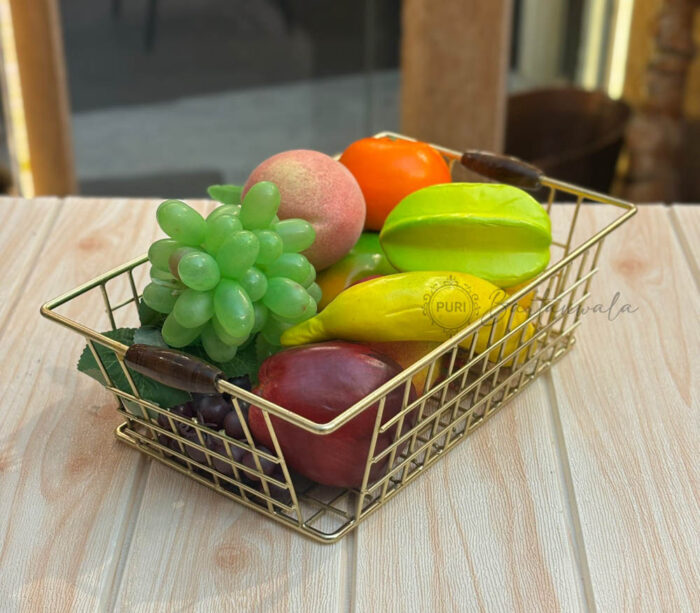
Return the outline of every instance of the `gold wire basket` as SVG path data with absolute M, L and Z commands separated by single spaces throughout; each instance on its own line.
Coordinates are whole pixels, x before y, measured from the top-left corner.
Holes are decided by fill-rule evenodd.
M 41 306 L 42 315 L 84 336 L 99 367 L 107 389 L 115 395 L 124 421 L 116 430 L 117 438 L 204 485 L 322 543 L 336 542 L 485 422 L 573 346 L 605 237 L 637 212 L 633 204 L 544 176 L 535 168 L 515 159 L 478 152 L 461 153 L 433 144 L 453 166 L 457 161 L 485 176 L 524 187 L 543 189 L 553 228 L 552 257 L 548 268 L 507 300 L 327 423 L 315 423 L 226 381 L 218 370 L 174 351 L 124 345 L 73 319 L 75 313 L 96 312 L 96 298 L 101 296 L 110 328 L 117 328 L 117 320 L 135 321 L 140 294 L 137 288 L 147 273 L 147 256 L 133 260 Z M 295 475 L 288 467 L 276 435 L 273 419 L 282 420 L 321 437 L 336 431 L 363 412 L 377 410 L 361 487 L 343 489 L 319 485 Z M 181 417 L 141 397 L 131 375 L 135 370 L 156 380 L 191 392 L 228 393 L 245 433 L 245 440 L 236 440 L 185 417 Z M 274 448 L 268 452 L 259 448 L 243 418 L 249 403 L 260 408 Z M 599 202 L 610 217 L 593 229 L 587 218 L 582 239 L 577 234 L 580 208 Z M 96 344 L 115 355 L 130 390 L 113 384 Z M 401 411 L 383 419 L 386 399 L 396 389 L 403 397 Z M 425 390 L 417 398 L 410 393 L 414 379 L 427 371 Z M 487 350 L 476 354 L 476 340 L 481 329 L 490 329 Z M 179 435 L 178 423 L 196 430 L 197 442 Z M 515 304 L 527 305 L 527 317 L 514 325 Z M 276 476 L 267 476 L 260 465 L 265 461 L 276 464 Z M 242 451 L 251 452 L 255 467 L 238 462 Z M 575 198 L 574 206 L 551 206 L 560 197 Z M 69 308 L 78 298 L 88 300 L 88 306 Z M 372 469 L 379 463 L 387 466 L 376 479 Z M 212 437 L 219 439 L 219 453 L 210 449 Z M 385 132 L 375 135 L 413 140 L 398 134 Z M 56 310 L 63 305 L 71 310 L 71 317 Z M 164 437 L 178 442 L 174 447 L 162 442 Z M 469 351 L 458 346 L 471 338 Z M 160 358 L 161 366 L 153 367 L 153 357 Z M 536 333 L 524 334 L 531 323 Z M 493 336 L 499 320 L 499 339 Z

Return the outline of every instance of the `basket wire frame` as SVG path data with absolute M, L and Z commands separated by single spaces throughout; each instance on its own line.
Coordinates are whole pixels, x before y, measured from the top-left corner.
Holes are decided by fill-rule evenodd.
M 551 215 L 559 192 L 576 196 L 573 213 L 560 234 L 553 234 L 552 261 L 548 269 L 478 321 L 471 324 L 327 424 L 313 423 L 221 379 L 217 391 L 229 394 L 244 431 L 244 438 L 238 441 L 186 417 L 182 417 L 141 397 L 124 358 L 128 347 L 58 312 L 58 307 L 87 294 L 100 292 L 109 324 L 113 330 L 125 309 L 135 316 L 140 298 L 136 274 L 144 275 L 147 257 L 137 258 L 42 306 L 42 314 L 84 336 L 108 389 L 116 398 L 124 421 L 116 430 L 117 438 L 200 483 L 315 540 L 326 543 L 340 539 L 485 422 L 572 347 L 598 263 L 603 239 L 636 212 L 635 205 L 543 176 L 541 183 L 550 190 L 544 207 Z M 343 489 L 318 485 L 293 473 L 286 464 L 272 420 L 283 420 L 321 436 L 337 430 L 361 412 L 375 407 L 376 417 L 361 487 Z M 579 244 L 574 243 L 580 209 L 588 203 L 601 203 L 621 211 L 608 224 Z M 250 402 L 260 408 L 274 448 L 267 451 L 258 447 L 246 423 L 245 412 Z M 96 345 L 114 353 L 129 388 L 118 387 L 110 377 Z M 384 419 L 387 396 L 398 389 L 402 399 L 401 411 Z M 411 387 L 419 373 L 427 374 L 423 393 L 411 399 Z M 487 349 L 477 354 L 478 331 L 489 329 Z M 113 298 L 109 289 L 116 281 L 126 288 L 127 297 Z M 460 153 L 434 145 L 453 164 Z M 371 481 L 372 468 L 380 462 L 387 463 L 379 477 Z M 244 452 L 252 453 L 254 468 L 240 461 Z M 275 469 L 270 476 L 263 470 L 262 461 L 274 463 Z M 390 433 L 390 444 L 377 445 L 380 436 Z M 224 454 L 209 448 L 216 438 Z M 525 318 L 516 322 L 513 314 L 525 310 Z M 181 435 L 183 429 L 196 434 L 196 440 Z M 532 296 L 532 302 L 524 308 L 523 299 Z M 393 133 L 381 133 L 399 138 L 407 138 Z

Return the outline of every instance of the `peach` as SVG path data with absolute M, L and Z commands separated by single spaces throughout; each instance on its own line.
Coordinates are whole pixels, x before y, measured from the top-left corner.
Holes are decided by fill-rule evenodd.
M 317 270 L 321 270 L 335 263 L 348 253 L 357 241 L 363 229 L 366 212 L 365 201 L 358 183 L 348 169 L 337 161 L 322 153 L 310 150 L 291 150 L 274 155 L 261 163 L 252 171 L 243 188 L 243 196 L 254 183 L 265 180 L 277 184 L 281 194 L 281 203 L 278 213 L 279 219 L 296 218 L 306 219 L 316 230 L 316 241 L 304 253 Z

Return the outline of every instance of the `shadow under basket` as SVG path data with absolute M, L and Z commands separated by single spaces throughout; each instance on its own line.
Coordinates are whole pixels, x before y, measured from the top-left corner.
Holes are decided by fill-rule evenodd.
M 544 176 L 539 170 L 512 158 L 477 152 L 463 153 L 435 145 L 452 166 L 458 162 L 492 179 L 532 189 L 546 189 L 545 207 L 552 220 L 552 255 L 549 267 L 506 301 L 324 425 L 312 422 L 230 383 L 214 368 L 178 352 L 139 345 L 130 347 L 96 331 L 101 326 L 138 325 L 139 289 L 148 277 L 148 260 L 144 256 L 125 264 L 42 306 L 41 314 L 83 336 L 97 362 L 106 388 L 115 395 L 124 421 L 117 429 L 116 438 L 196 481 L 319 542 L 334 543 L 389 500 L 486 421 L 573 346 L 604 238 L 636 212 L 635 205 Z M 358 488 L 336 488 L 319 485 L 290 471 L 275 433 L 274 422 L 279 419 L 319 436 L 329 435 L 366 410 L 377 411 L 362 482 Z M 228 393 L 242 424 L 249 403 L 260 408 L 272 442 L 272 450 L 261 449 L 244 425 L 244 439 L 233 439 L 191 419 L 176 414 L 141 397 L 133 381 L 134 372 L 193 392 Z M 403 400 L 400 412 L 384 417 L 386 398 L 397 388 Z M 578 226 L 580 208 L 599 205 L 594 229 L 587 218 L 585 231 Z M 116 385 L 104 365 L 105 354 L 118 362 L 124 379 Z M 426 374 L 430 382 L 417 398 L 409 393 L 413 380 Z M 480 330 L 488 331 L 487 349 L 477 354 L 476 341 Z M 166 352 L 165 368 L 153 367 L 152 352 Z M 575 201 L 570 207 L 553 205 L 562 195 Z M 76 321 L 86 313 L 96 314 L 89 325 Z M 245 451 L 252 455 L 254 466 L 239 461 Z M 181 437 L 179 425 L 189 428 L 190 438 Z M 387 132 L 376 135 L 412 140 L 404 136 Z M 275 471 L 262 471 L 262 464 L 274 463 Z M 387 466 L 383 471 L 371 470 L 379 463 Z M 386 442 L 389 431 L 389 444 L 377 444 L 379 437 Z M 512 317 L 519 310 L 525 317 Z

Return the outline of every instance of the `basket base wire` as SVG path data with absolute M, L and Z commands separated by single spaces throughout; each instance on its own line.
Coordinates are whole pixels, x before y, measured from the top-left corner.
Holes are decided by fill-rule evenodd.
M 359 521 L 350 510 L 354 508 L 361 494 L 356 490 L 348 489 L 337 492 L 326 502 L 311 493 L 316 488 L 312 485 L 305 490 L 297 493 L 299 504 L 306 503 L 315 509 L 309 517 L 301 522 L 294 515 L 294 508 L 275 501 L 275 510 L 267 515 L 284 526 L 322 543 L 334 543 L 356 527 Z M 386 476 L 371 485 L 367 491 L 359 517 L 363 520 L 374 512 L 422 473 L 465 437 L 488 421 L 511 398 L 508 398 L 491 409 L 489 413 L 474 418 L 442 445 L 435 441 L 448 433 L 442 430 L 432 439 L 416 438 L 421 447 L 403 460 L 409 459 L 410 467 L 400 480 L 391 476 L 406 464 L 400 465 L 388 472 Z M 117 440 L 146 454 L 161 463 L 195 480 L 199 483 L 255 511 L 268 510 L 248 497 L 244 497 L 171 458 L 154 448 L 152 439 L 139 433 L 130 423 L 133 419 L 128 419 L 116 428 L 115 433 Z M 524 389 L 570 350 L 575 345 L 575 338 L 567 329 L 567 334 L 556 340 L 560 345 L 549 359 L 539 361 L 535 370 L 525 376 L 518 386 L 510 389 L 512 397 Z M 322 531 L 313 525 L 325 514 L 331 514 L 344 520 L 340 526 L 329 532 Z M 460 417 L 464 421 L 473 415 L 473 407 L 466 409 Z M 433 451 L 425 461 L 420 461 L 420 454 L 425 452 L 429 446 Z M 391 483 L 381 494 L 375 495 L 370 494 L 386 484 Z M 448 428 L 458 429 L 459 420 L 449 423 Z M 348 502 L 346 510 L 342 509 L 344 498 Z M 534 355 L 529 362 L 539 357 Z M 284 508 L 285 513 L 276 508 Z M 182 460 L 190 459 L 183 455 Z M 260 498 L 258 493 L 250 489 Z

